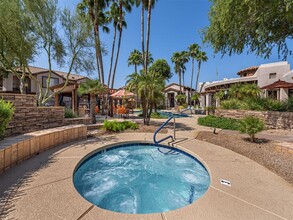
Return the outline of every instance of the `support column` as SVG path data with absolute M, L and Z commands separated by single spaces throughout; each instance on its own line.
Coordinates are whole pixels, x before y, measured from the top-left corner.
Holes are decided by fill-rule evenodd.
M 55 106 L 59 106 L 59 95 L 60 94 L 56 93 L 54 98 L 55 104 Z
M 204 107 L 210 107 L 211 105 L 211 96 L 208 92 L 208 94 L 206 94 L 206 106 Z

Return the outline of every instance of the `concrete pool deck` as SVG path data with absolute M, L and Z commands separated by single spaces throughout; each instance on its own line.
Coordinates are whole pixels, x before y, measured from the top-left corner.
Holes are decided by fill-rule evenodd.
M 73 186 L 72 174 L 79 161 L 86 155 L 92 151 L 117 142 L 140 141 L 152 141 L 152 133 L 123 133 L 110 135 L 53 148 L 15 166 L 0 176 L 0 219 L 86 219 L 109 220 L 181 220 L 204 219 L 293 219 L 293 187 L 283 179 L 259 164 L 243 156 L 221 147 L 194 139 L 196 131 L 192 126 L 192 119 L 181 119 L 177 121 L 187 126 L 177 131 L 177 137 L 180 142 L 175 146 L 196 156 L 209 170 L 211 177 L 211 184 L 209 190 L 199 200 L 188 206 L 171 212 L 143 215 L 132 215 L 113 212 L 101 209 L 84 200 Z M 231 187 L 220 184 L 220 179 L 230 180 Z M 164 138 L 167 134 L 158 136 Z

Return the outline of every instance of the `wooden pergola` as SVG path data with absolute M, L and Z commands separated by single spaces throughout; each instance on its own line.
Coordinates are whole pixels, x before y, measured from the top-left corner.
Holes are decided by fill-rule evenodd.
M 55 106 L 59 106 L 60 94 L 65 94 L 71 96 L 72 108 L 73 112 L 78 113 L 78 98 L 77 94 L 78 84 L 74 82 L 68 82 L 66 86 L 65 87 L 65 83 L 58 84 L 51 87 L 50 88 L 55 94 L 54 101 L 55 99 Z

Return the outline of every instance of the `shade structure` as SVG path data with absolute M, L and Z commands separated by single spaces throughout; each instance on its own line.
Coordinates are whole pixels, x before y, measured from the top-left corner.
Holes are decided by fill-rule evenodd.
M 130 92 L 126 92 L 123 88 L 123 90 L 119 90 L 111 95 L 109 95 L 113 98 L 125 98 L 134 96 L 134 93 Z
M 271 84 L 263 87 L 260 89 L 272 89 L 287 88 L 293 88 L 293 83 L 288 82 L 280 80 L 278 80 Z

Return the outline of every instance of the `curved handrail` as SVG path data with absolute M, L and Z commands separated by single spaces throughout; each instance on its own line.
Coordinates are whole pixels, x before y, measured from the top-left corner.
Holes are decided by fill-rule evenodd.
M 158 141 L 156 140 L 156 136 L 159 131 L 166 125 L 170 122 L 169 121 L 173 119 L 174 117 L 173 115 L 169 117 L 167 121 L 160 126 L 155 132 L 153 138 L 154 143 L 157 144 L 158 144 L 170 138 L 172 138 L 173 142 L 174 140 L 174 139 L 172 135 L 170 135 Z

